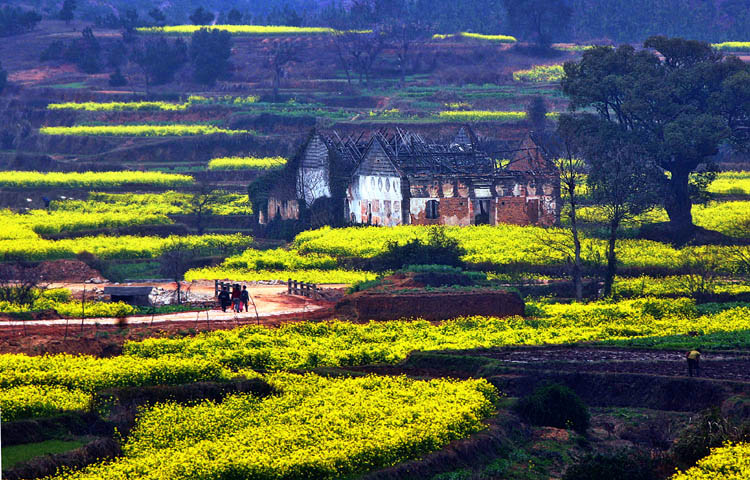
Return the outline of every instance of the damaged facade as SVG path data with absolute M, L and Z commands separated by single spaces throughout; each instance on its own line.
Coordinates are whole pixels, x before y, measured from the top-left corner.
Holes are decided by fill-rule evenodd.
M 313 132 L 294 163 L 294 185 L 279 185 L 270 193 L 266 218 L 299 219 L 303 206 L 308 206 L 314 218 L 318 210 L 327 212 L 313 226 L 322 224 L 423 225 L 447 225 L 460 226 L 507 223 L 523 225 L 553 225 L 559 218 L 559 174 L 530 136 L 520 140 L 496 143 L 494 150 L 482 149 L 472 131 L 464 126 L 452 141 L 447 143 L 431 143 L 416 134 L 397 129 L 391 132 L 378 132 L 367 139 L 350 137 L 343 140 L 335 133 L 329 135 Z

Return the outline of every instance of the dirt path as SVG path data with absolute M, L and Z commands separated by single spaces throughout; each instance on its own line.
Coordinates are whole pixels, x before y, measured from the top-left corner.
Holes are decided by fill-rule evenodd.
M 511 366 L 526 369 L 537 369 L 567 371 L 632 373 L 672 376 L 687 375 L 687 365 L 684 352 L 669 350 L 651 350 L 616 348 L 556 347 L 530 347 L 522 348 L 501 349 L 477 354 L 506 362 Z M 701 361 L 701 377 L 730 380 L 750 381 L 750 352 L 704 352 Z

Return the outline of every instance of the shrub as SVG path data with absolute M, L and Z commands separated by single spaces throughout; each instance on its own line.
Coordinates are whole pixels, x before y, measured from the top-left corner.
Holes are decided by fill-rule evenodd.
M 686 468 L 692 466 L 699 460 L 709 455 L 712 448 L 720 447 L 728 441 L 734 442 L 750 440 L 750 424 L 738 425 L 722 415 L 719 408 L 713 408 L 703 412 L 700 416 L 683 431 L 674 443 L 672 450 L 676 463 L 681 467 Z
M 562 478 L 564 480 L 599 480 L 603 479 L 612 480 L 655 480 L 660 478 L 655 472 L 655 463 L 649 456 L 637 451 L 623 451 L 609 455 L 603 454 L 589 455 L 583 458 L 577 463 L 568 468 Z
M 581 433 L 585 432 L 589 425 L 590 414 L 587 407 L 578 395 L 569 388 L 559 384 L 547 384 L 536 388 L 532 395 L 519 399 L 516 408 L 521 417 L 533 425 L 548 426 L 560 428 L 571 428 Z
M 413 239 L 404 244 L 400 244 L 395 241 L 386 242 L 386 251 L 380 255 L 374 263 L 384 269 L 396 270 L 408 265 L 448 265 L 458 267 L 463 265 L 461 258 L 466 252 L 459 244 L 458 240 L 447 236 L 444 229 L 440 227 L 434 227 L 430 229 L 426 243 L 418 238 Z

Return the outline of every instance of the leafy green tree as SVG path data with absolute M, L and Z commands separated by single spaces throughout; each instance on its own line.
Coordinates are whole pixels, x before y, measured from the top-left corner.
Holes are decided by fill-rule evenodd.
M 546 103 L 542 96 L 533 96 L 526 108 L 526 114 L 527 120 L 535 132 L 541 133 L 546 129 L 547 121 L 547 113 L 548 111 Z
M 76 0 L 64 0 L 63 5 L 59 14 L 59 18 L 67 23 L 74 19 L 74 12 L 77 6 Z
M 179 39 L 172 42 L 163 37 L 148 39 L 134 49 L 131 58 L 141 69 L 144 75 L 147 92 L 151 85 L 160 85 L 172 81 L 176 72 L 187 62 L 187 45 L 183 40 Z
M 92 30 L 89 26 L 83 30 L 80 38 L 72 41 L 65 49 L 63 56 L 64 60 L 76 63 L 79 69 L 84 72 L 89 74 L 98 73 L 101 68 L 101 61 L 100 57 L 101 51 L 101 47 Z
M 589 171 L 587 181 L 590 196 L 595 208 L 606 225 L 608 241 L 607 252 L 607 266 L 605 274 L 604 295 L 610 296 L 617 269 L 616 247 L 620 229 L 624 221 L 631 219 L 657 205 L 661 201 L 664 178 L 659 167 L 653 162 L 648 160 L 638 141 L 631 138 L 636 133 L 623 130 L 615 125 L 599 122 L 594 116 L 586 115 L 580 118 L 568 121 L 579 123 L 578 133 L 583 137 L 579 141 L 581 155 L 587 163 Z
M 206 11 L 201 5 L 191 14 L 189 18 L 191 22 L 195 25 L 208 25 L 212 23 L 215 17 L 213 13 Z
M 643 44 L 648 50 L 637 51 L 628 44 L 617 48 L 597 47 L 586 51 L 580 61 L 565 63 L 562 90 L 570 99 L 571 110 L 594 109 L 598 122 L 628 132 L 627 138 L 634 151 L 641 152 L 643 161 L 655 164 L 662 170 L 667 184 L 664 202 L 670 221 L 670 228 L 674 241 L 687 241 L 696 231 L 692 221 L 691 175 L 704 166 L 711 167 L 711 158 L 725 141 L 740 146 L 750 145 L 750 67 L 734 56 L 724 57 L 705 43 L 680 39 L 652 37 Z
M 133 32 L 141 23 L 140 18 L 136 9 L 127 9 L 120 17 L 120 21 L 125 31 L 129 32 Z
M 36 11 L 30 10 L 26 11 L 19 8 L 7 6 L 3 6 L 0 10 L 0 37 L 20 34 L 34 29 L 40 20 L 41 22 L 41 17 Z
M 166 17 L 162 10 L 157 7 L 155 7 L 149 10 L 148 14 L 152 19 L 154 23 L 158 26 L 163 26 L 166 22 Z
M 298 27 L 302 25 L 303 19 L 301 15 L 288 4 L 285 4 L 282 9 L 276 6 L 272 9 L 267 18 L 267 23 L 273 25 L 293 26 Z
M 216 82 L 217 79 L 227 76 L 231 65 L 229 59 L 231 55 L 232 41 L 231 34 L 225 31 L 204 29 L 200 29 L 193 34 L 190 45 L 189 53 L 194 69 L 194 79 L 199 83 L 210 85 Z
M 234 8 L 228 12 L 227 19 L 228 23 L 234 25 L 238 25 L 242 24 L 243 18 L 242 13 L 238 10 Z
M 118 87 L 122 86 L 127 85 L 127 80 L 122 73 L 119 67 L 110 75 L 109 80 L 109 85 L 114 87 Z
M 541 47 L 547 47 L 555 40 L 561 39 L 567 35 L 573 11 L 564 0 L 504 0 L 504 5 L 509 23 L 512 29 L 511 33 L 518 35 L 521 39 L 534 42 Z

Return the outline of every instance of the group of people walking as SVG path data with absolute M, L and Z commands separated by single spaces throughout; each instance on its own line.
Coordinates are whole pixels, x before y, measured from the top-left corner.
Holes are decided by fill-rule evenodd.
M 230 293 L 228 286 L 224 285 L 221 291 L 218 295 L 218 297 L 222 311 L 226 313 L 227 309 L 230 305 L 232 309 L 235 313 L 239 313 L 243 311 L 248 312 L 250 297 L 246 285 L 242 285 L 242 287 L 238 284 L 234 284 Z

